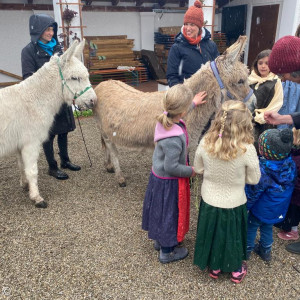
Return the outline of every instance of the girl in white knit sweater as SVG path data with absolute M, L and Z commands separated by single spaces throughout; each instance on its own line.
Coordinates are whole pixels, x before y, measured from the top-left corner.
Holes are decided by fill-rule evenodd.
M 195 250 L 194 263 L 199 266 L 202 270 L 208 267 L 210 277 L 217 279 L 221 272 L 231 272 L 231 280 L 236 283 L 240 283 L 247 273 L 246 258 L 247 236 L 247 216 L 245 188 L 245 184 L 257 184 L 260 178 L 260 171 L 258 158 L 253 143 L 253 130 L 251 113 L 242 101 L 225 101 L 212 124 L 211 127 L 200 143 L 197 149 L 194 162 L 195 172 L 203 175 L 203 183 L 201 189 L 202 199 L 199 214 Z

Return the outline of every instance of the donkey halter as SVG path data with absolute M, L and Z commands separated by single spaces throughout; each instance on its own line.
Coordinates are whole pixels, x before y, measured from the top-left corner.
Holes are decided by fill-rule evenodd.
M 63 94 L 64 86 L 73 94 L 73 101 L 72 99 L 74 106 L 75 104 L 75 100 L 82 95 L 92 87 L 91 85 L 87 87 L 83 90 L 79 92 L 73 92 L 69 86 L 68 86 L 67 82 L 64 78 L 63 75 L 59 61 L 59 58 L 57 58 L 57 63 L 59 70 L 60 77 L 62 81 L 62 92 Z
M 218 83 L 221 90 L 225 89 L 225 87 L 220 76 L 215 60 L 210 63 L 211 68 L 216 79 Z M 242 101 L 245 103 L 249 100 L 253 93 L 253 91 L 250 87 L 249 93 L 246 96 Z M 228 89 L 226 89 L 227 93 L 227 96 L 232 100 L 234 100 L 235 99 L 233 95 L 230 93 Z

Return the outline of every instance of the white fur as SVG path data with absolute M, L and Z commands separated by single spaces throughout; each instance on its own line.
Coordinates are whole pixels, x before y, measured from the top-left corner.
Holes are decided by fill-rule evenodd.
M 54 56 L 46 64 L 30 77 L 18 84 L 0 90 L 0 157 L 15 153 L 18 155 L 18 163 L 21 173 L 21 185 L 24 186 L 28 185 L 30 198 L 35 202 L 37 206 L 46 207 L 46 204 L 43 199 L 39 194 L 37 182 L 37 176 L 38 172 L 37 163 L 41 144 L 47 139 L 49 130 L 53 122 L 55 114 L 58 112 L 64 101 L 71 105 L 74 96 L 73 93 L 82 91 L 90 84 L 88 71 L 79 59 L 83 49 L 85 41 L 78 44 L 77 40 L 61 57 Z M 96 100 L 95 91 L 91 88 L 74 101 L 78 106 L 85 105 L 91 108 Z M 66 86 L 62 90 L 62 81 L 59 73 L 58 60 L 64 77 L 70 90 Z M 80 81 L 75 78 L 80 78 Z

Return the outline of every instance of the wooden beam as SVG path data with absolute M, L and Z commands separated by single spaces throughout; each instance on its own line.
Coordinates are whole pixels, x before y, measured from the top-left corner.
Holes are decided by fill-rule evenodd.
M 229 0 L 216 0 L 216 6 L 217 4 L 218 8 L 221 8 L 226 5 L 231 1 Z
M 0 73 L 13 78 L 20 80 L 22 80 L 22 77 L 12 73 L 5 71 L 0 69 Z
M 158 3 L 160 7 L 164 7 L 166 3 L 166 0 L 158 0 Z
M 120 0 L 112 0 L 111 3 L 112 1 L 112 6 L 117 6 L 119 4 Z
M 122 3 L 131 3 L 142 2 L 146 4 L 154 4 L 158 2 L 158 0 L 119 0 L 121 6 Z M 165 4 L 177 4 L 181 1 L 185 1 L 185 3 L 188 3 L 188 0 L 164 0 Z M 97 0 L 92 0 L 93 3 L 97 3 L 96 2 L 100 4 L 102 3 L 109 2 L 109 0 Z M 112 0 L 110 0 L 110 1 L 114 1 Z M 86 1 L 88 0 L 83 0 Z
M 89 6 L 83 6 L 82 11 L 104 12 L 152 12 L 152 8 L 150 7 L 145 7 L 127 6 L 105 6 L 95 5 L 91 5 Z
M 0 2 L 0 10 L 24 10 L 28 11 L 35 10 L 53 10 L 53 5 L 43 4 L 1 4 Z
M 136 0 L 136 6 L 138 7 L 142 6 L 142 5 L 144 2 L 144 0 Z
M 185 6 L 187 2 L 186 0 L 180 0 L 179 3 L 179 7 L 185 7 Z
M 20 81 L 15 81 L 17 82 L 2 82 L 0 83 L 0 87 L 5 87 L 13 85 L 20 83 Z
M 115 1 L 119 1 L 118 3 L 122 5 L 122 2 L 126 1 L 127 3 L 129 2 L 133 4 L 132 6 L 117 6 L 110 5 L 112 6 L 102 5 L 92 5 L 92 3 L 99 2 L 107 2 L 107 0 L 84 0 L 85 2 L 82 8 L 83 11 L 92 11 L 123 12 L 152 12 L 152 7 L 148 6 L 149 7 L 143 7 L 142 4 L 145 3 L 155 3 L 150 0 L 126 0 L 122 1 L 118 0 L 112 0 Z M 0 3 L 0 10 L 10 10 L 23 11 L 21 10 L 30 11 L 34 10 L 49 11 L 53 11 L 53 5 L 47 4 L 10 4 L 8 3 L 4 4 Z M 171 4 L 179 4 L 178 0 L 166 0 L 159 0 L 160 5 Z M 181 6 L 176 8 L 177 7 L 171 8 L 175 10 L 181 8 Z M 141 6 L 137 5 L 137 2 L 141 3 Z M 180 2 L 185 0 L 179 0 Z

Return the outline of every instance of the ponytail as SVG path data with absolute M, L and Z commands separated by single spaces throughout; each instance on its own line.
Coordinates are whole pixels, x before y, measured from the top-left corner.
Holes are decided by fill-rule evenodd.
M 172 127 L 174 123 L 171 117 L 170 118 L 170 114 L 166 111 L 165 110 L 162 114 L 157 117 L 158 122 L 161 123 L 166 130 L 171 128 Z

